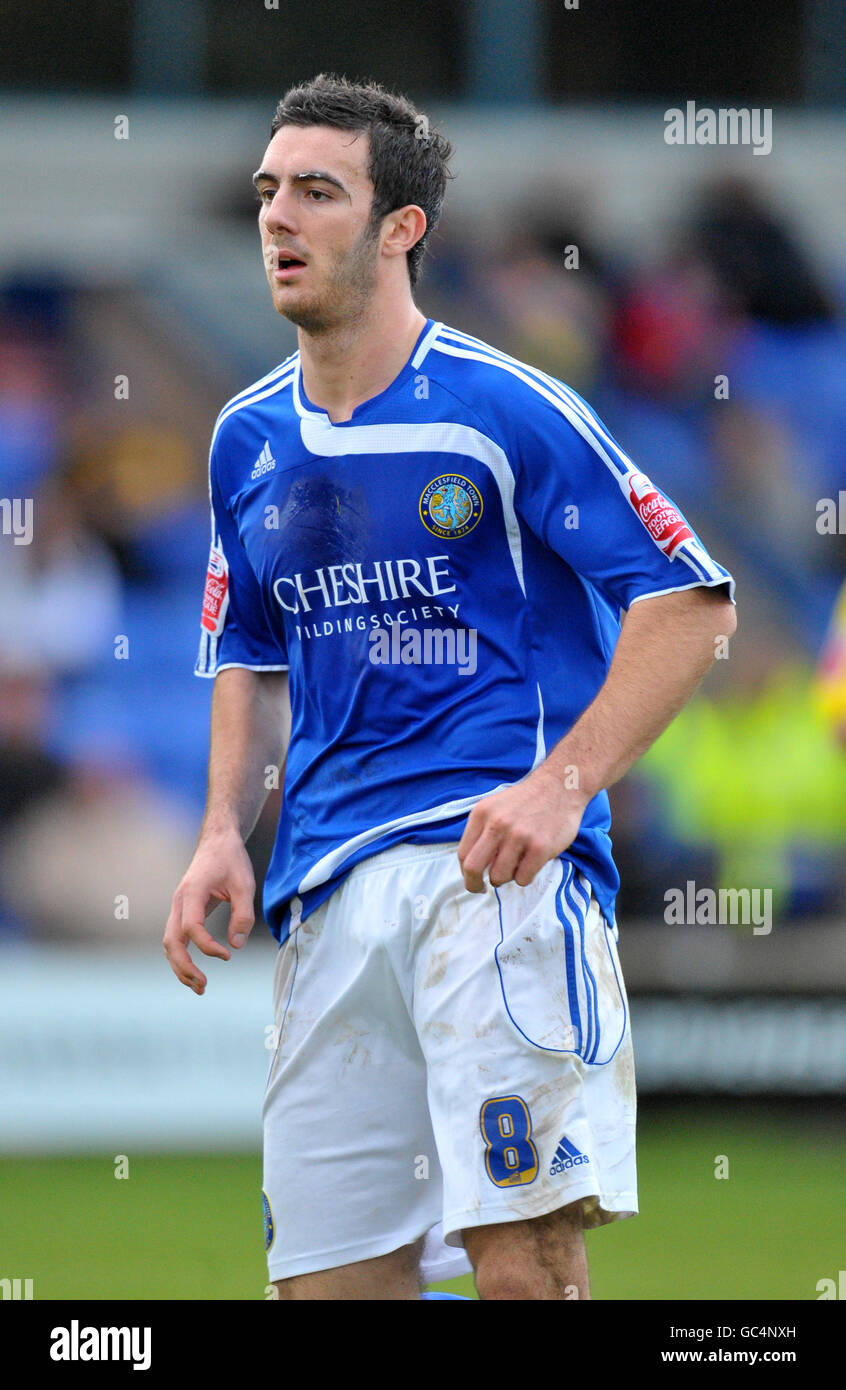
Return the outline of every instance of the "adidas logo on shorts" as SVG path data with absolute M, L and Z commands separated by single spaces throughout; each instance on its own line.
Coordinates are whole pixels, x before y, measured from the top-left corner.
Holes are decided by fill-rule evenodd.
M 266 440 L 262 450 L 255 464 L 250 476 L 251 480 L 257 480 L 268 472 L 274 470 L 276 466 L 276 461 L 271 452 L 269 441 Z
M 567 1140 L 563 1135 L 557 1148 L 554 1158 L 549 1170 L 550 1175 L 556 1175 L 578 1166 L 590 1164 L 590 1159 Z

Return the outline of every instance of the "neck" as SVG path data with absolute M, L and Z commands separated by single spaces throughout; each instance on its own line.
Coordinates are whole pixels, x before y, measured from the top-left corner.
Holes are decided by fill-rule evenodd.
M 356 407 L 386 389 L 403 369 L 426 320 L 407 294 L 396 303 L 378 302 L 376 295 L 354 320 L 315 334 L 300 328 L 298 334 L 304 388 L 311 402 L 327 412 L 333 424 L 348 420 Z

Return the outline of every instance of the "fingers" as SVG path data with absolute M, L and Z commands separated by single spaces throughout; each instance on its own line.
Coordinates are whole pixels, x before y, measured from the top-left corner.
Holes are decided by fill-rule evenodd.
M 227 960 L 231 958 L 231 952 L 212 937 L 205 927 L 206 912 L 214 905 L 214 899 L 206 903 L 195 893 L 179 888 L 175 894 L 163 941 L 163 948 L 172 969 L 180 981 L 199 995 L 203 995 L 208 979 L 192 960 L 187 948 L 189 942 L 197 946 L 204 954 Z
M 497 887 L 510 880 L 523 851 L 523 844 L 499 808 L 481 801 L 472 811 L 459 846 L 458 854 L 467 890 L 482 894 L 485 890 L 484 874 L 488 869 L 490 885 Z
M 242 949 L 255 922 L 254 906 L 255 886 L 254 878 L 250 875 L 233 886 L 231 892 L 231 913 L 228 928 L 228 939 L 233 949 Z
M 524 887 L 529 885 L 543 866 L 553 857 L 555 851 L 549 851 L 545 845 L 532 844 L 526 847 L 512 876 L 516 884 Z
M 255 876 L 242 840 L 235 831 L 223 829 L 201 840 L 192 863 L 174 895 L 163 941 L 164 951 L 175 974 L 181 982 L 199 994 L 204 992 L 207 982 L 205 975 L 192 960 L 188 947 L 195 946 L 205 955 L 224 960 L 231 960 L 231 950 L 214 939 L 205 926 L 207 916 L 220 902 L 228 901 L 231 905 L 228 933 L 229 946 L 237 950 L 243 946 L 254 924 Z
M 522 806 L 509 805 L 503 796 L 495 795 L 477 803 L 469 817 L 458 850 L 458 856 L 467 890 L 476 893 L 485 892 L 485 871 L 492 887 L 499 887 L 513 880 L 520 886 L 528 886 L 543 866 L 557 851 L 556 846 L 535 826 L 531 828 L 531 820 Z
M 480 893 L 485 892 L 484 873 L 496 851 L 497 845 L 496 837 L 491 827 L 485 824 L 484 815 L 477 815 L 481 802 L 470 813 L 458 850 L 458 857 L 467 890 L 472 893 Z
M 231 952 L 223 945 L 215 940 L 208 931 L 205 925 L 205 919 L 208 913 L 217 902 L 216 898 L 207 899 L 197 892 L 187 889 L 183 891 L 182 928 L 183 938 L 191 940 L 205 955 L 226 960 L 231 959 Z
M 487 869 L 490 886 L 497 888 L 513 880 L 522 886 L 527 886 L 550 856 L 543 846 L 527 843 L 523 836 L 512 830 L 487 827 L 463 857 L 459 848 L 459 857 L 467 891 L 480 893 L 485 891 L 484 874 Z
M 492 886 L 497 887 L 501 886 L 515 878 L 518 864 L 522 862 L 526 846 L 522 838 L 512 834 L 500 842 L 490 865 L 489 880 Z
M 207 981 L 202 972 L 194 965 L 186 948 L 188 936 L 183 929 L 181 921 L 181 905 L 178 892 L 174 897 L 174 901 L 168 921 L 163 941 L 163 948 L 172 970 L 180 981 L 200 996 L 204 991 Z

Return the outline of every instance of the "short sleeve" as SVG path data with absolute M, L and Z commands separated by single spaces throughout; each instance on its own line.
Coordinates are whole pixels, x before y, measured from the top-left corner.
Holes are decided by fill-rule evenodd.
M 728 585 L 728 597 L 735 598 L 732 575 L 710 556 L 684 515 L 628 457 L 587 403 L 563 384 L 551 382 L 540 391 L 532 388 L 515 447 L 517 455 L 515 505 L 518 513 L 536 535 L 613 603 L 626 610 L 637 600 L 692 587 Z
M 260 587 L 245 552 L 234 519 L 221 491 L 214 444 L 210 460 L 211 544 L 202 604 L 200 648 L 194 670 L 198 676 L 212 677 L 227 667 L 243 667 L 259 671 L 283 671 L 288 669 L 283 633 L 271 629 Z

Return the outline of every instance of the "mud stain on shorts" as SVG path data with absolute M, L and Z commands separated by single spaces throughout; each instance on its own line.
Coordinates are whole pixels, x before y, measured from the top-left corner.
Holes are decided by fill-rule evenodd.
M 448 951 L 434 953 L 430 961 L 423 984 L 423 988 L 433 987 L 442 981 L 446 973 L 449 957 Z

